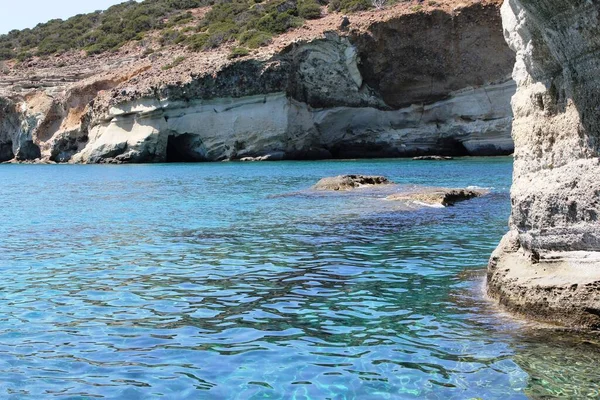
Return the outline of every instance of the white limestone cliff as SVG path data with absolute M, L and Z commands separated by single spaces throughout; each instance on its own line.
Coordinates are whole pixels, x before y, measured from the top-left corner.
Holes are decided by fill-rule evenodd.
M 505 36 L 517 58 L 513 76 L 519 88 L 511 101 L 515 117 L 513 128 L 515 147 L 510 231 L 491 258 L 488 274 L 488 293 L 511 311 L 542 321 L 557 323 L 569 327 L 600 328 L 600 181 L 600 95 L 600 24 L 600 4 L 587 0 L 506 0 L 502 8 Z
M 496 155 L 513 153 L 513 144 L 510 135 L 512 116 L 509 100 L 516 89 L 509 72 L 515 58 L 502 38 L 498 5 L 493 3 L 473 3 L 450 12 L 441 10 L 403 15 L 374 23 L 365 31 L 347 33 L 326 32 L 320 37 L 294 43 L 265 58 L 251 58 L 226 64 L 213 71 L 187 72 L 177 80 L 156 78 L 147 65 L 140 65 L 108 75 L 91 76 L 63 90 L 55 86 L 23 95 L 18 92 L 3 100 L 3 113 L 0 117 L 0 161 L 41 159 L 59 162 L 101 163 L 187 161 L 210 161 L 244 159 L 302 159 L 415 156 L 420 155 Z

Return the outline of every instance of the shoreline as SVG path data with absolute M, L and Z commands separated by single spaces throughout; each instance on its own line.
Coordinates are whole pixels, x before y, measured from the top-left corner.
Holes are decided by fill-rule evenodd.
M 452 159 L 438 160 L 415 160 L 414 157 L 395 157 L 335 158 L 313 159 L 291 159 L 269 160 L 255 160 L 251 161 L 236 159 L 232 160 L 212 161 L 169 162 L 127 163 L 113 163 L 55 162 L 47 160 L 31 160 L 19 161 L 13 160 L 0 162 L 0 165 L 158 165 L 175 165 L 202 164 L 217 164 L 222 163 L 245 164 L 254 164 L 291 162 L 300 163 L 325 162 L 371 161 L 371 162 L 395 160 L 402 161 L 412 161 L 420 163 L 428 162 L 435 163 L 440 163 L 456 161 L 468 159 L 479 159 L 483 160 L 492 159 L 502 159 L 513 158 L 513 153 L 505 155 L 476 156 L 452 156 Z

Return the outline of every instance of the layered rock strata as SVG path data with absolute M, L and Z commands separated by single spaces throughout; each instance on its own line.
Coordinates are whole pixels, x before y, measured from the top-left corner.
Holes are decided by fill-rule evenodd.
M 306 159 L 438 155 L 489 155 L 508 154 L 513 151 L 510 129 L 512 117 L 509 101 L 516 88 L 509 75 L 515 58 L 502 39 L 498 6 L 495 2 L 470 4 L 450 12 L 442 10 L 409 14 L 373 23 L 366 31 L 354 31 L 344 34 L 329 32 L 322 37 L 295 43 L 269 56 L 230 63 L 215 71 L 190 71 L 180 80 L 155 83 L 156 79 L 143 62 L 110 76 L 90 77 L 63 90 L 48 88 L 42 91 L 11 95 L 2 100 L 0 120 L 0 161 L 40 158 L 60 162 L 100 163 L 190 161 Z
M 519 88 L 512 101 L 514 113 L 513 137 L 516 144 L 513 185 L 511 194 L 512 208 L 510 230 L 491 258 L 488 275 L 488 293 L 511 311 L 542 321 L 558 323 L 567 327 L 600 328 L 600 183 L 600 79 L 600 6 L 597 2 L 580 0 L 507 0 L 501 8 L 506 39 L 518 56 L 513 76 Z

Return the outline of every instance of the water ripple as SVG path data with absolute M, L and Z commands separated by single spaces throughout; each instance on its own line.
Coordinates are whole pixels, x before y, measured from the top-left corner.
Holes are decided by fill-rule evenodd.
M 505 229 L 509 208 L 510 158 L 461 160 L 448 165 L 399 161 L 131 166 L 0 166 L 5 191 L 1 193 L 0 266 L 3 276 L 0 293 L 0 398 L 124 398 L 323 399 L 418 398 L 445 399 L 583 396 L 599 394 L 593 367 L 600 359 L 597 343 L 583 343 L 569 334 L 539 333 L 499 317 L 476 291 L 482 279 L 461 272 L 481 270 Z M 402 184 L 494 187 L 492 195 L 447 209 L 402 210 L 375 195 L 279 196 L 302 191 L 323 176 L 350 172 L 386 175 Z

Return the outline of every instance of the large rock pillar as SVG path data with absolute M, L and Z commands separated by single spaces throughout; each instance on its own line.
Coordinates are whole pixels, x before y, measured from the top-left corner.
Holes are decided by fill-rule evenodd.
M 492 256 L 488 271 L 488 293 L 510 311 L 539 320 L 577 328 L 600 328 L 600 179 L 600 2 L 593 0 L 506 0 L 502 8 L 502 14 L 505 38 L 517 55 L 513 76 L 519 88 L 511 101 L 514 113 L 513 136 L 515 146 L 513 188 L 511 192 L 512 212 L 510 220 L 510 230 Z

